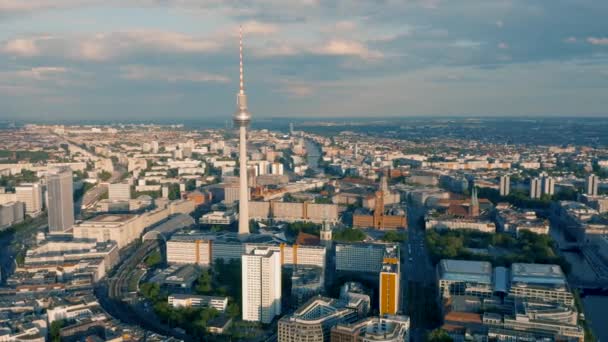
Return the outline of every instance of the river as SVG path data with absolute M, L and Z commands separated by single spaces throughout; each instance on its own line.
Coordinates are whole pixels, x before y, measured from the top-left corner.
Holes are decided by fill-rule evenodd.
M 608 296 L 600 296 L 590 295 L 584 297 L 583 300 L 585 316 L 598 342 L 601 341 L 608 341 L 608 326 L 606 323 L 608 320 L 606 317 L 608 313 Z

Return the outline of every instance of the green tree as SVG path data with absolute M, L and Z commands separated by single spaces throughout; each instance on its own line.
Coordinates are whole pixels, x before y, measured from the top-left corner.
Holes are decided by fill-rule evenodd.
M 160 264 L 161 262 L 162 264 L 162 256 L 160 252 L 158 251 L 156 251 L 151 254 L 145 259 L 145 263 L 148 268 L 151 268 Z
M 228 305 L 226 312 L 230 318 L 236 319 L 240 314 L 240 308 L 238 304 L 233 301 L 231 301 Z
M 341 242 L 359 242 L 364 240 L 366 236 L 364 232 L 358 229 L 351 228 L 347 228 L 340 231 L 336 231 L 333 235 L 333 240 Z
M 204 271 L 199 277 L 195 288 L 195 292 L 199 294 L 209 294 L 212 290 L 212 278 L 211 274 L 207 271 Z
M 104 170 L 97 175 L 100 180 L 104 182 L 108 181 L 112 176 L 113 175 L 109 172 Z
M 444 329 L 437 328 L 439 329 L 435 329 L 428 334 L 427 338 L 427 342 L 452 342 L 453 340 Z
M 176 178 L 178 175 L 178 169 L 174 168 L 172 168 L 167 170 L 167 177 L 170 178 Z
M 65 320 L 56 320 L 51 323 L 50 328 L 50 340 L 53 342 L 60 342 L 61 340 L 60 332 L 66 322 Z
M 196 188 L 196 180 L 194 179 L 188 179 L 186 183 L 186 190 L 189 191 L 194 191 Z
M 404 232 L 393 231 L 391 230 L 392 231 L 387 231 L 383 237 L 382 240 L 389 242 L 403 242 L 407 240 L 407 234 Z
M 179 184 L 177 183 L 173 183 L 169 185 L 169 191 L 168 198 L 171 200 L 175 200 L 181 198 L 181 194 Z

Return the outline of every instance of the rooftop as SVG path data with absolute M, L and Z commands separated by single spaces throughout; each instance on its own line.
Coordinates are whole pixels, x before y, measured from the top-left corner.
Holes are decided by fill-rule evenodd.
M 131 214 L 103 214 L 98 216 L 97 216 L 88 220 L 89 222 L 104 223 L 112 223 L 125 222 L 132 218 L 136 216 L 137 215 Z
M 457 260 L 445 259 L 440 261 L 439 266 L 441 279 L 457 281 L 467 281 L 490 284 L 492 283 L 492 266 L 489 262 L 473 261 Z
M 566 285 L 566 280 L 564 274 L 560 266 L 556 265 L 536 264 L 514 263 L 511 268 L 511 283 L 543 284 Z

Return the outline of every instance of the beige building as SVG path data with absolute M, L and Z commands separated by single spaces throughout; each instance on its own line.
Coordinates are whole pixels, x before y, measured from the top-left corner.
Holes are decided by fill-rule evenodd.
M 281 265 L 291 267 L 298 265 L 309 266 L 325 267 L 326 257 L 326 251 L 325 247 L 320 246 L 276 244 L 254 243 L 244 243 L 232 241 L 227 241 L 208 235 L 185 235 L 175 235 L 166 243 L 167 253 L 167 261 L 171 264 L 195 264 L 203 266 L 209 266 L 217 259 L 237 259 L 241 254 L 250 252 L 257 248 L 267 248 L 279 254 Z
M 22 184 L 16 187 L 15 188 L 16 201 L 23 202 L 25 205 L 26 214 L 31 216 L 35 216 L 39 214 L 42 210 L 43 201 L 42 196 L 42 192 L 40 184 Z
M 279 221 L 293 222 L 300 221 L 320 223 L 327 222 L 336 223 L 339 219 L 338 205 L 334 204 L 323 204 L 291 202 L 261 201 L 249 201 L 250 218 L 257 220 L 267 220 L 271 219 Z
M 128 214 L 105 214 L 83 222 L 75 226 L 73 232 L 74 238 L 93 239 L 99 242 L 114 241 L 117 243 L 119 248 L 122 248 L 140 237 L 145 228 L 156 224 L 172 215 L 179 214 L 188 214 L 194 210 L 194 203 L 187 200 L 177 200 L 168 203 L 166 207 L 156 209 L 140 215 Z

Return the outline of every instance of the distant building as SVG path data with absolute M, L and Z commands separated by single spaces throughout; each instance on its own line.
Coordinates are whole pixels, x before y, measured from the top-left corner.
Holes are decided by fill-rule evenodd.
M 25 206 L 23 202 L 8 202 L 0 205 L 0 231 L 9 227 L 15 224 L 22 222 L 24 219 L 25 210 Z
M 500 176 L 500 191 L 499 189 L 500 196 L 508 196 L 510 193 L 510 176 L 508 175 L 502 175 L 504 176 Z
M 590 196 L 597 196 L 598 194 L 599 182 L 599 178 L 596 174 L 591 174 L 587 177 L 586 182 L 586 194 Z
M 334 204 L 300 203 L 296 202 L 260 201 L 249 201 L 250 218 L 257 220 L 270 220 L 290 222 L 294 222 L 298 221 L 320 223 L 327 222 L 336 223 L 339 219 L 339 211 L 338 205 Z
M 496 220 L 498 231 L 512 234 L 518 237 L 521 231 L 526 230 L 538 234 L 547 235 L 549 232 L 549 222 L 547 219 L 539 218 L 534 211 L 526 211 L 513 208 L 509 206 L 502 207 L 497 210 L 496 216 Z
M 552 177 L 546 176 L 542 178 L 542 187 L 543 195 L 553 196 L 555 192 L 555 179 Z
M 254 321 L 269 324 L 275 317 L 281 313 L 281 271 L 280 254 L 266 248 L 257 248 L 250 252 L 242 255 L 242 318 L 246 321 Z
M 25 210 L 27 215 L 33 216 L 37 216 L 42 210 L 42 206 L 43 202 L 42 197 L 42 190 L 40 184 L 35 183 L 33 184 L 22 184 L 15 187 L 15 193 L 16 201 L 25 203 Z
M 49 172 L 47 178 L 48 200 L 48 211 L 49 233 L 63 233 L 71 229 L 74 224 L 73 180 L 72 170 L 68 168 L 61 168 Z
M 532 178 L 530 181 L 530 198 L 533 199 L 537 199 L 541 198 L 542 194 L 542 183 L 540 178 Z
M 364 228 L 372 227 L 378 229 L 389 229 L 406 228 L 407 224 L 407 220 L 405 211 L 401 209 L 386 212 L 385 207 L 385 197 L 391 193 L 388 188 L 387 179 L 383 175 L 379 188 L 375 193 L 374 198 L 374 207 L 373 214 L 359 213 L 355 213 L 353 216 L 353 227 Z

